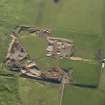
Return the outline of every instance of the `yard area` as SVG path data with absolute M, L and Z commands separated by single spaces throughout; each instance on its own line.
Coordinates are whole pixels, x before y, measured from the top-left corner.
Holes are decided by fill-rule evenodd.
M 28 52 L 31 58 L 34 59 L 38 59 L 43 58 L 44 55 L 45 57 L 47 45 L 47 41 L 45 39 L 41 38 L 38 38 L 40 37 L 33 35 L 35 36 L 28 35 L 24 35 L 20 37 L 21 42 Z
M 35 60 L 39 67 L 43 70 L 48 70 L 48 68 L 56 66 L 59 66 L 63 68 L 68 69 L 72 68 L 73 70 L 73 82 L 80 84 L 88 85 L 92 85 L 94 86 L 98 84 L 99 74 L 100 70 L 99 72 L 99 67 L 98 63 L 94 61 L 90 63 L 89 62 L 77 61 L 73 61 L 60 59 L 56 59 L 48 57 L 46 57 L 46 55 L 47 41 L 44 39 L 34 35 L 35 36 L 27 35 L 21 35 L 20 38 L 21 41 L 24 46 L 27 50 L 29 54 L 32 59 L 36 59 Z M 83 52 L 86 54 L 85 52 L 86 50 Z M 90 42 L 89 44 L 91 45 Z M 78 50 L 80 50 L 79 48 Z M 92 52 L 91 50 L 90 52 Z

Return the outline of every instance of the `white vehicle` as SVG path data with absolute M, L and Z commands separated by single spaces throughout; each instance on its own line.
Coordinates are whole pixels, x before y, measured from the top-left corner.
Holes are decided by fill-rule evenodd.
M 102 62 L 102 68 L 104 68 L 105 66 L 105 59 L 103 59 Z

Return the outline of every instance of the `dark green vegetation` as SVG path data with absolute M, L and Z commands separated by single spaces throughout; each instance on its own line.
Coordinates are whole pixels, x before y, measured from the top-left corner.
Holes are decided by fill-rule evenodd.
M 89 89 L 88 87 L 88 89 L 77 87 L 70 86 L 72 87 L 68 86 L 65 88 L 64 98 L 64 102 L 63 100 L 64 105 L 69 105 L 71 102 L 71 105 L 76 105 L 78 102 L 78 105 L 104 105 L 105 103 L 104 99 L 105 93 L 100 90 L 96 89 L 98 90 L 93 89 Z
M 105 51 L 104 44 L 105 46 L 105 40 L 104 42 L 105 37 L 104 33 L 105 27 L 105 5 L 104 0 L 61 0 L 56 4 L 51 0 L 0 0 L 0 105 L 59 105 L 59 91 L 60 93 L 59 87 L 48 83 L 43 82 L 39 82 L 35 80 L 25 79 L 20 77 L 4 68 L 1 67 L 1 64 L 4 60 L 8 46 L 10 41 L 9 34 L 16 25 L 24 24 L 31 25 L 35 25 L 41 27 L 46 27 L 53 31 L 54 36 L 62 37 L 70 39 L 74 41 L 76 48 L 75 55 L 80 56 L 86 58 L 95 60 L 95 57 L 97 50 L 101 49 Z M 24 45 L 30 54 L 31 57 L 36 60 L 36 61 L 40 67 L 46 69 L 52 66 L 59 65 L 66 68 L 71 68 L 75 71 L 73 73 L 73 78 L 75 82 L 82 84 L 95 85 L 99 82 L 99 88 L 95 89 L 71 86 L 66 86 L 63 99 L 63 105 L 104 105 L 105 103 L 104 99 L 105 95 L 105 74 L 103 71 L 99 80 L 99 72 L 100 68 L 97 64 L 93 64 L 81 62 L 74 61 L 72 62 L 68 62 L 62 59 L 61 61 L 48 58 L 44 56 L 46 43 L 45 41 L 37 38 L 33 39 L 34 38 L 27 36 L 20 39 L 24 42 Z M 8 76 L 4 76 L 1 74 L 7 74 L 11 73 L 14 75 L 9 77 Z M 35 47 L 35 52 L 34 50 Z
M 18 104 L 21 102 L 19 100 L 18 87 L 16 86 L 18 81 L 17 80 L 15 77 L 10 77 L 10 78 L 7 76 L 8 77 L 4 76 L 0 76 L 0 105 L 16 105 L 16 102 Z
M 19 86 L 18 88 L 20 96 L 21 99 L 23 104 L 21 105 L 30 105 L 28 104 L 33 105 L 59 105 L 59 101 L 60 95 L 59 96 L 60 91 L 58 86 L 56 85 L 49 84 L 45 83 L 44 85 L 44 83 L 40 83 L 37 81 L 28 79 L 20 78 L 19 79 Z
M 91 64 L 90 62 L 90 64 L 86 62 L 78 61 L 74 61 L 70 62 L 65 60 L 61 60 L 60 63 L 60 65 L 62 68 L 66 68 L 67 69 L 71 67 L 72 70 L 73 68 L 73 82 L 78 84 L 85 85 L 90 85 L 94 86 L 97 85 L 97 82 L 99 78 L 99 71 L 97 65 L 98 64 Z
M 14 74 L 12 74 L 12 72 L 6 70 L 3 64 L 0 66 L 0 105 L 22 105 L 19 103 L 21 103 L 18 91 L 18 79 L 16 75 Z

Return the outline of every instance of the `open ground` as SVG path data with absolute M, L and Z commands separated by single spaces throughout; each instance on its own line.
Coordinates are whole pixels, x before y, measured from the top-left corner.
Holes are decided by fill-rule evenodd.
M 60 0 L 55 6 L 53 0 L 32 0 L 28 1 L 20 0 L 10 0 L 12 1 L 5 0 L 1 0 L 0 3 L 0 60 L 0 65 L 4 61 L 8 46 L 11 40 L 10 39 L 9 34 L 15 26 L 22 24 L 35 25 L 44 28 L 46 27 L 52 31 L 55 36 L 69 39 L 74 41 L 76 46 L 76 50 L 75 55 L 85 58 L 95 60 L 95 56 L 97 51 L 101 48 L 104 52 L 105 50 L 104 46 L 105 44 L 104 38 L 105 39 L 104 29 L 105 21 L 104 19 L 105 15 L 105 9 L 104 11 L 105 5 L 104 0 L 73 0 Z M 22 42 L 27 49 L 30 54 L 38 63 L 41 67 L 46 69 L 52 66 L 59 65 L 65 68 L 71 68 L 74 70 L 73 74 L 74 80 L 80 84 L 85 84 L 91 86 L 95 86 L 99 82 L 99 88 L 87 88 L 72 86 L 67 86 L 65 87 L 62 105 L 104 105 L 105 103 L 104 96 L 105 98 L 105 73 L 103 72 L 99 81 L 99 74 L 100 66 L 98 63 L 92 64 L 87 62 L 77 61 L 73 61 L 69 62 L 66 60 L 55 61 L 54 59 L 50 58 L 44 56 L 44 50 L 42 50 L 47 43 L 43 40 L 36 38 L 27 36 L 25 37 L 20 37 Z M 18 105 L 16 104 L 23 105 L 59 105 L 60 95 L 59 97 L 60 90 L 60 86 L 44 82 L 39 82 L 35 80 L 27 79 L 22 78 L 15 73 L 7 70 L 4 66 L 0 66 L 0 82 L 1 80 L 0 87 L 0 105 Z M 9 79 L 8 74 L 12 74 Z M 2 75 L 7 74 L 4 76 Z M 40 43 L 41 40 L 41 45 Z

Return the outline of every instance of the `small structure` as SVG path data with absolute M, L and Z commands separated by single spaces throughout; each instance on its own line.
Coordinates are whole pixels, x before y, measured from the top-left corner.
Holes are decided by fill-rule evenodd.
M 43 71 L 41 74 L 41 77 L 45 80 L 55 82 L 61 82 L 63 78 L 64 72 L 61 68 L 57 67 L 58 68 L 55 67 L 51 68 L 51 69 L 47 71 Z
M 46 29 L 46 30 L 44 29 L 40 29 L 36 27 L 29 26 L 25 25 L 19 25 L 21 26 L 16 26 L 15 30 L 11 33 L 15 35 L 13 36 L 17 36 L 19 33 L 27 31 L 25 32 L 34 33 L 35 33 L 39 36 L 41 37 L 45 37 L 46 39 L 47 36 L 51 36 L 51 32 L 50 31 Z
M 103 59 L 102 62 L 102 68 L 104 68 L 105 66 L 105 59 Z
M 51 36 L 51 32 L 50 32 L 47 30 L 40 30 L 39 32 L 38 30 L 36 34 L 40 35 L 38 36 L 41 37 L 46 37 L 44 38 Z
M 22 60 L 27 57 L 27 52 L 23 46 L 21 44 L 18 39 L 14 36 L 12 36 L 12 40 L 9 46 L 6 58 L 6 64 L 9 66 L 14 66 L 15 64 L 15 66 Z
M 70 56 L 68 57 L 72 56 L 73 52 L 73 48 L 74 48 L 73 42 L 62 38 L 59 38 L 49 37 L 47 38 L 48 42 L 48 46 L 46 50 L 47 50 L 47 52 L 46 56 L 60 57 L 65 57 Z
M 22 26 L 17 26 L 16 31 L 18 33 L 23 32 L 21 31 L 26 31 L 30 33 L 33 33 L 39 31 L 39 29 L 31 26 L 20 25 Z
M 31 62 L 31 63 L 26 65 L 21 69 L 21 73 L 27 76 L 39 79 L 41 79 L 40 74 L 41 76 L 41 70 L 40 72 L 36 64 L 37 63 Z
M 59 68 L 54 67 L 47 71 L 44 71 L 37 69 L 37 65 L 32 63 L 32 64 L 27 65 L 21 70 L 22 74 L 23 74 L 29 77 L 42 80 L 48 81 L 52 82 L 61 83 L 63 79 L 63 77 L 66 78 L 66 81 L 69 81 L 69 77 L 65 71 L 58 67 Z

